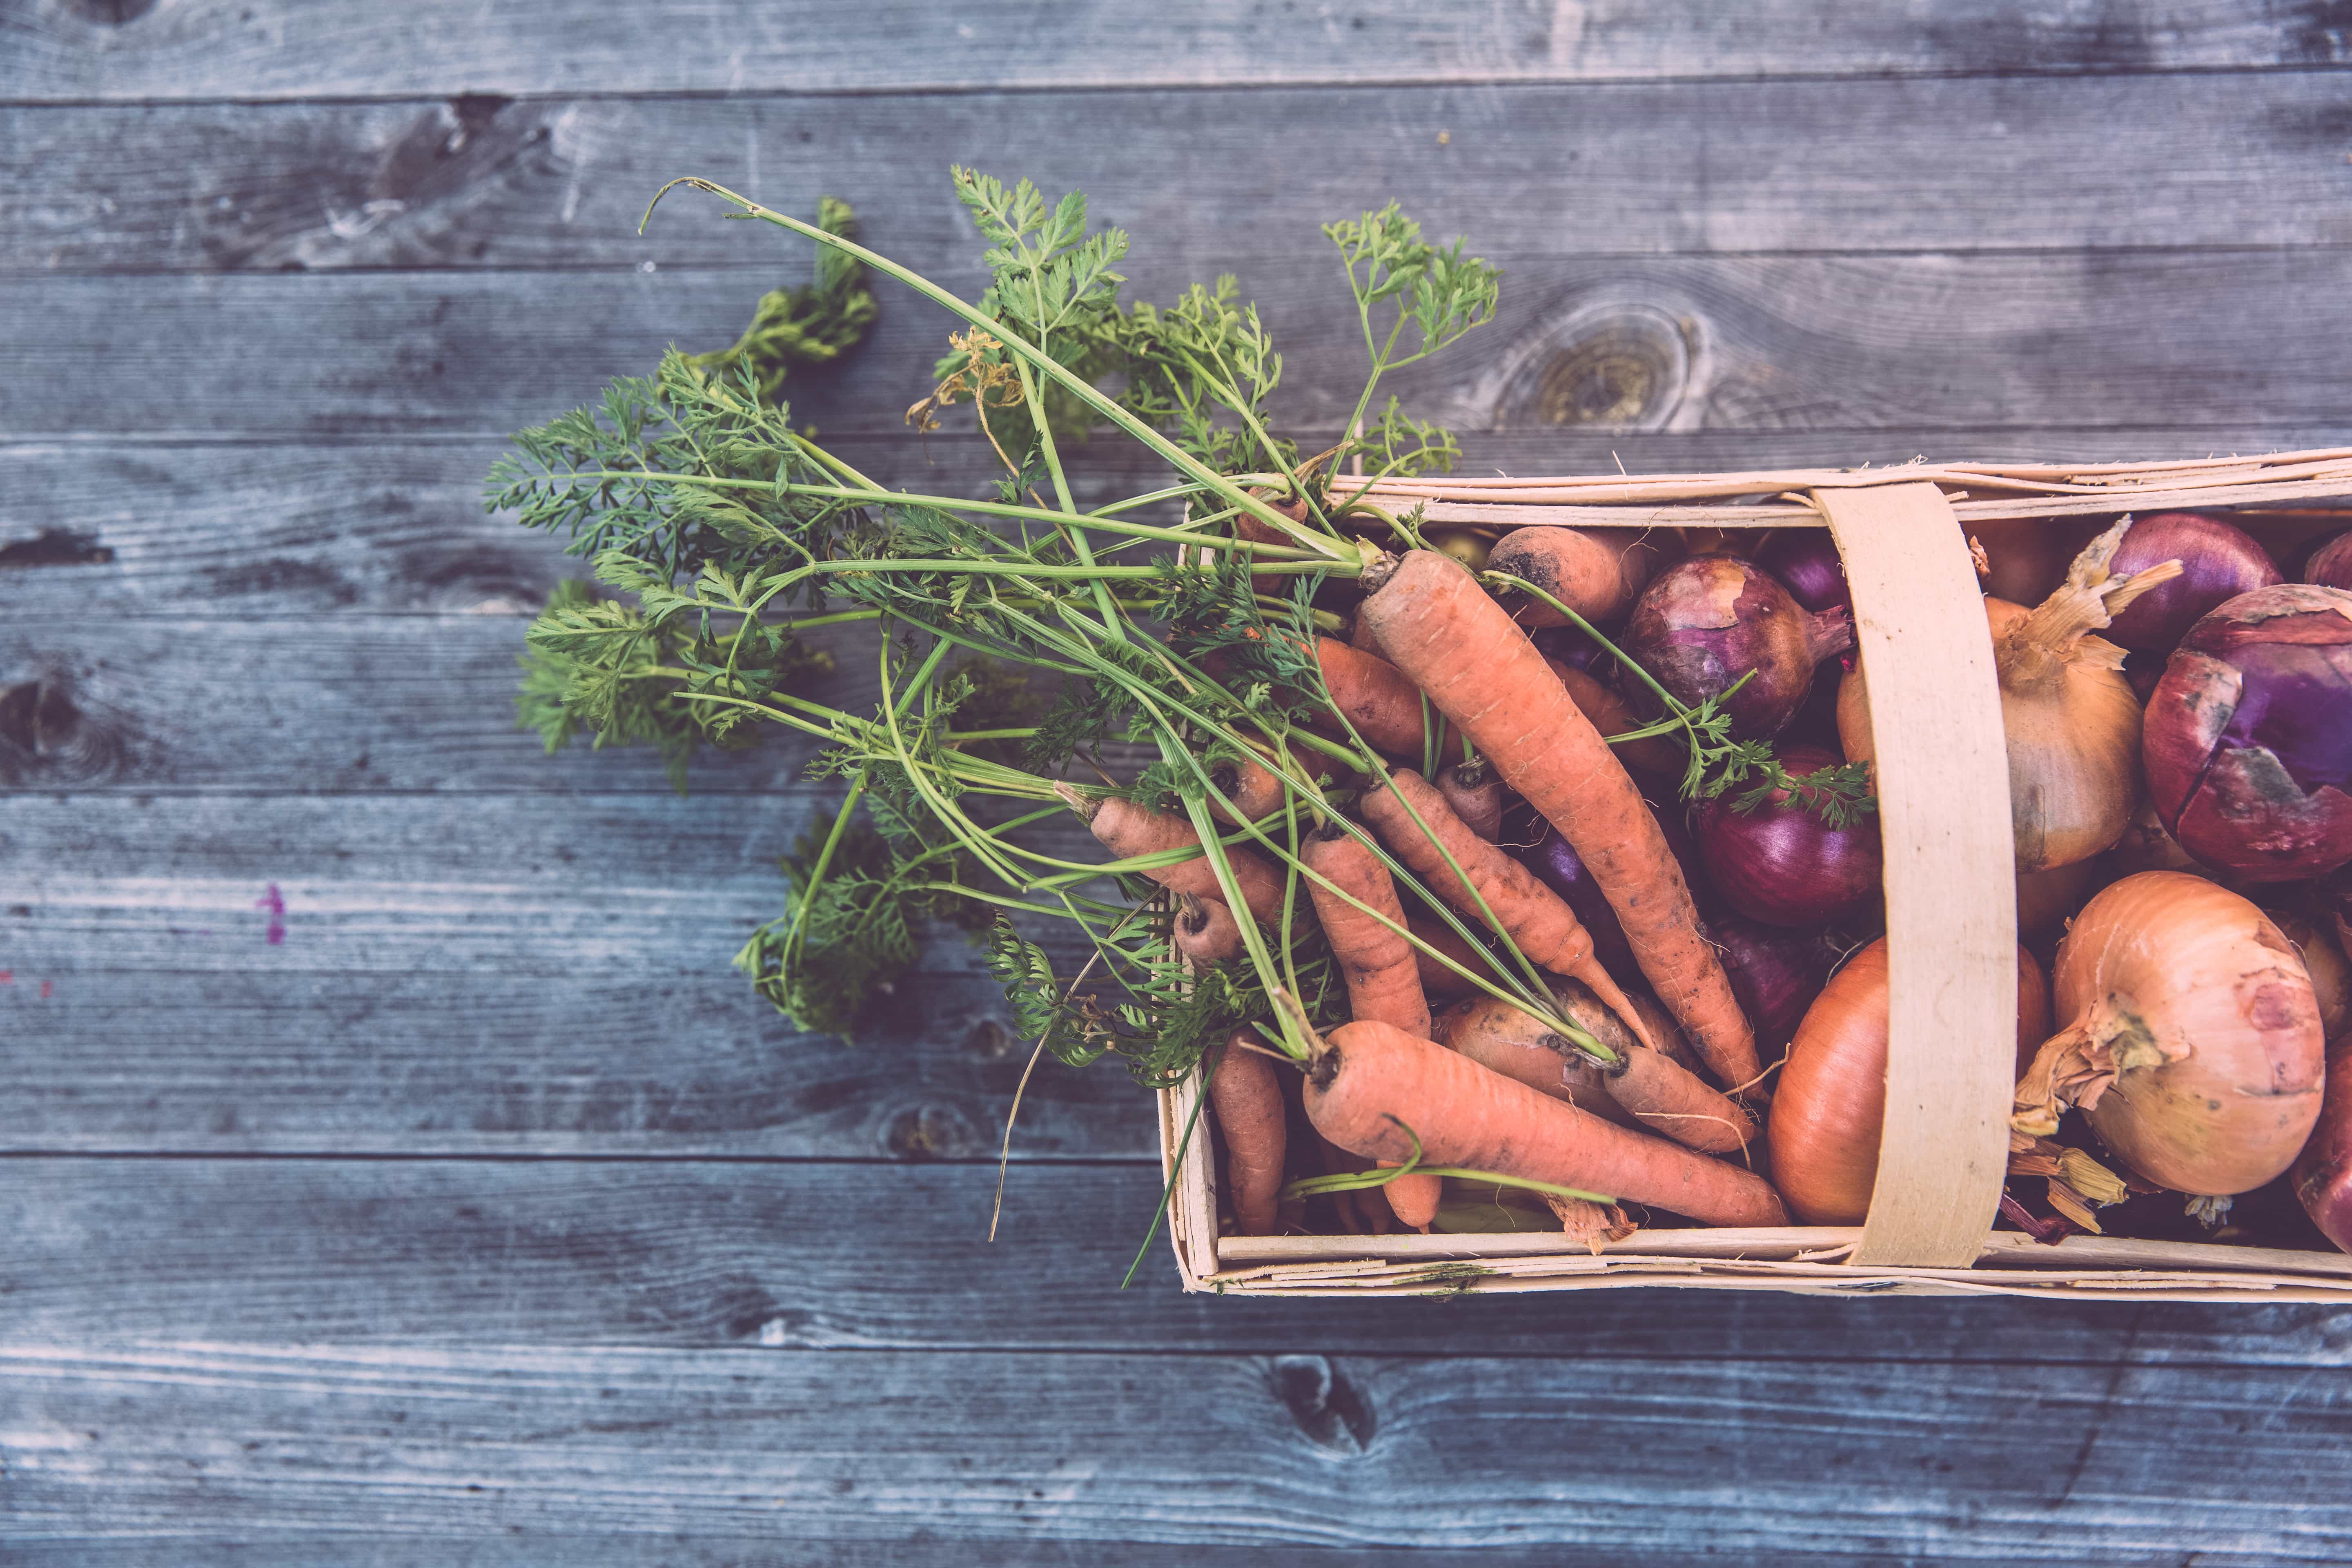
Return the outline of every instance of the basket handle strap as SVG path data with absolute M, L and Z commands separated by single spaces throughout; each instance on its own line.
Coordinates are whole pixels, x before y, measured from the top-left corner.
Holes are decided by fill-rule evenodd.
M 2007 1121 L 2013 1087 L 2016 996 L 2014 857 L 2004 733 L 1990 635 L 1970 554 L 1950 503 L 1932 482 L 1814 490 L 1843 560 L 1855 609 L 1856 646 L 1864 658 L 1876 758 L 1890 973 L 1887 1094 L 1875 1187 L 1853 1264 L 1963 1268 L 1975 1263 L 1996 1213 L 2008 1158 Z

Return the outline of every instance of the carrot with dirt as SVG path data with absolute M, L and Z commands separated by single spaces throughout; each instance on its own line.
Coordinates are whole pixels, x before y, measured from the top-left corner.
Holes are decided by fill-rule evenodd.
M 1437 788 L 1457 816 L 1479 837 L 1492 844 L 1500 838 L 1505 787 L 1482 759 L 1453 763 L 1438 773 Z
M 1437 790 L 1412 770 L 1392 771 L 1386 785 L 1367 790 L 1360 809 L 1381 839 L 1426 889 L 1471 919 L 1490 921 L 1532 963 L 1590 985 L 1645 1044 L 1648 1031 L 1620 987 L 1595 958 L 1591 938 L 1565 902 L 1540 883 L 1530 870 L 1475 834 L 1456 816 Z
M 1238 1230 L 1244 1236 L 1272 1236 L 1277 1229 L 1277 1194 L 1282 1184 L 1286 1153 L 1286 1111 L 1276 1063 L 1255 1047 L 1260 1044 L 1255 1030 L 1237 1030 L 1216 1051 L 1210 1064 L 1209 1092 L 1211 1107 L 1226 1148 L 1228 1188 Z
M 1433 718 L 1414 684 L 1385 659 L 1328 637 L 1317 638 L 1315 655 L 1332 704 L 1375 750 L 1388 754 L 1418 757 L 1423 752 L 1427 723 Z
M 1381 563 L 1361 578 L 1368 594 L 1360 614 L 1371 617 L 1383 647 L 1512 787 L 1560 832 L 1585 862 L 1617 915 L 1640 968 L 1719 1079 L 1734 1089 L 1753 1083 L 1760 1070 L 1751 1029 L 1737 1003 L 1721 963 L 1702 931 L 1690 890 L 1641 791 L 1508 613 L 1456 563 L 1433 552 L 1414 551 L 1391 568 Z
M 1244 950 L 1242 932 L 1229 908 L 1217 898 L 1205 898 L 1189 892 L 1180 895 L 1180 905 L 1172 923 L 1171 939 L 1179 952 L 1197 968 L 1237 959 Z
M 1301 863 L 1318 876 L 1307 882 L 1315 910 L 1339 969 L 1354 1019 L 1377 1019 L 1425 1038 L 1431 1035 L 1431 1013 L 1422 988 L 1411 942 L 1401 931 L 1406 921 L 1392 878 L 1368 846 L 1335 823 L 1311 833 L 1301 851 Z M 1433 1176 L 1408 1174 L 1391 1182 L 1383 1189 L 1399 1221 L 1425 1232 L 1435 1216 L 1442 1184 Z
M 1190 823 L 1118 796 L 1097 798 L 1064 784 L 1055 785 L 1055 794 L 1087 822 L 1095 837 L 1121 860 L 1201 846 L 1201 837 Z M 1284 879 L 1265 859 L 1241 846 L 1224 848 L 1237 887 L 1251 914 L 1262 923 L 1279 921 L 1283 902 Z M 1224 893 L 1207 858 L 1198 857 L 1145 869 L 1143 874 L 1176 892 L 1223 902 Z
M 1711 1226 L 1780 1226 L 1789 1223 L 1780 1200 L 1768 1182 L 1744 1169 L 1658 1137 L 1618 1127 L 1438 1046 L 1377 1021 L 1350 1022 L 1311 1042 L 1305 1100 L 1309 1118 L 1324 1139 L 1379 1161 L 1412 1159 L 1441 1169 L 1478 1171 L 1661 1207 Z

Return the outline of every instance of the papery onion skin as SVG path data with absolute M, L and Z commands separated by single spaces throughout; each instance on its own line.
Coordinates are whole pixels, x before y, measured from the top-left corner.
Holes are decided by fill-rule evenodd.
M 1679 700 L 1693 707 L 1729 690 L 1744 675 L 1753 674 L 1724 705 L 1739 739 L 1766 738 L 1779 731 L 1803 703 L 1820 661 L 1853 645 L 1852 616 L 1841 609 L 1816 615 L 1804 609 L 1780 583 L 1752 562 L 1722 553 L 1689 557 L 1661 573 L 1637 602 L 1621 639 L 1626 653 Z M 1621 685 L 1639 702 L 1647 695 L 1621 679 Z
M 2312 1221 L 2339 1250 L 2352 1252 L 2352 1032 L 2334 1039 L 2326 1048 L 2325 1090 L 2316 1123 L 2292 1167 L 2291 1177 L 2295 1194 Z
M 1813 528 L 1779 529 L 1756 557 L 1757 563 L 1771 574 L 1806 611 L 1817 613 L 1836 609 L 1853 612 L 1851 591 L 1841 557 L 1829 530 Z
M 2251 901 L 2200 878 L 2154 870 L 2126 878 L 2093 898 L 2062 942 L 2053 978 L 2060 1041 L 2078 1029 L 2140 1047 L 2141 1064 L 2121 1069 L 2084 1112 L 2101 1141 L 2143 1179 L 2191 1195 L 2231 1196 L 2274 1180 L 2295 1159 L 2320 1112 L 2323 1037 L 2313 984 L 2291 942 Z
M 2325 1036 L 2332 1041 L 2352 1023 L 2352 965 L 2348 965 L 2331 930 L 2293 910 L 2267 908 L 2263 911 L 2293 943 L 2312 981 Z
M 1866 1216 L 1875 1179 L 1884 1120 L 1890 1006 L 1887 941 L 1883 938 L 1858 952 L 1830 981 L 1800 1025 L 1779 1080 L 1766 1128 L 1773 1179 L 1791 1214 L 1804 1225 L 1858 1226 Z M 2020 948 L 2021 1035 L 2041 979 L 2038 965 Z
M 1727 795 L 1700 802 L 1693 811 L 1692 827 L 1700 859 L 1716 889 L 1734 910 L 1752 920 L 1781 927 L 1812 925 L 1845 919 L 1867 908 L 1881 892 L 1883 862 L 1877 817 L 1874 813 L 1844 827 L 1832 828 L 1807 805 L 1776 790 L 1763 804 L 1746 813 L 1736 810 Z M 1787 773 L 1800 777 L 1841 764 L 1842 758 L 1818 746 L 1783 746 L 1779 762 Z
M 2168 832 L 2199 861 L 2252 882 L 2291 880 L 2324 875 L 2352 859 L 2352 592 L 2285 584 L 2239 595 L 2199 622 L 2176 650 L 2148 707 L 2143 740 L 2150 799 Z
M 1965 531 L 1983 547 L 1989 571 L 1982 580 L 1985 593 L 2014 603 L 2037 605 L 2064 581 L 2068 565 L 2086 541 L 2082 525 L 2071 520 L 2047 518 L 1987 520 L 1963 524 Z
M 1786 1047 L 1805 1014 L 1827 982 L 1838 953 L 1824 932 L 1767 926 L 1732 914 L 1710 917 L 1707 932 L 1720 957 L 1737 999 L 1751 1021 L 1759 1052 L 1768 1062 Z
M 2310 555 L 2305 566 L 2303 580 L 2308 584 L 2352 592 L 2352 531 L 2346 531 L 2325 542 Z
M 2021 937 L 2036 940 L 2055 935 L 2102 881 L 2101 861 L 2084 860 L 2039 872 L 2017 875 L 2017 924 Z
M 2283 574 L 2262 544 L 2237 526 L 2221 518 L 2195 512 L 2160 512 L 2136 520 L 2116 551 L 2110 571 L 2124 577 L 2168 560 L 2179 560 L 2183 574 L 2156 587 L 2116 615 L 2104 635 L 2118 645 L 2136 651 L 2168 652 L 2199 619 L 2237 595 L 2283 582 Z

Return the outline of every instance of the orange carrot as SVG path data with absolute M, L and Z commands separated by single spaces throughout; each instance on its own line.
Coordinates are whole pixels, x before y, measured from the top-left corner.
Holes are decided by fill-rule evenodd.
M 1431 1031 L 1430 1014 L 1408 939 L 1312 879 L 1307 883 L 1315 910 L 1348 989 L 1351 1016 L 1358 1019 L 1376 1018 L 1426 1038 Z M 1392 878 L 1370 849 L 1335 823 L 1311 835 L 1301 849 L 1301 863 L 1401 927 L 1405 920 Z M 1424 1232 L 1434 1219 L 1442 1184 L 1436 1177 L 1411 1174 L 1391 1181 L 1383 1190 L 1398 1220 Z
M 1351 1235 L 1385 1235 L 1393 1227 L 1393 1215 L 1381 1187 L 1343 1189 L 1328 1194 L 1333 1199 L 1342 1228 Z M 1326 1174 L 1361 1174 L 1377 1163 L 1347 1150 L 1318 1133 L 1318 1143 Z
M 1187 820 L 1160 813 L 1120 797 L 1090 798 L 1066 784 L 1056 784 L 1055 793 L 1087 822 L 1095 837 L 1119 859 L 1200 845 L 1199 837 Z M 1279 919 L 1285 880 L 1269 863 L 1244 847 L 1225 847 L 1236 886 L 1253 916 L 1262 922 Z M 1172 890 L 1222 902 L 1224 896 L 1204 855 L 1146 871 L 1145 875 Z
M 1740 1010 L 1717 953 L 1702 933 L 1690 891 L 1640 790 L 1520 629 L 1463 567 L 1435 552 L 1415 551 L 1392 571 L 1366 573 L 1363 614 L 1372 617 L 1383 647 L 1513 787 L 1560 832 L 1591 871 L 1616 914 L 1642 970 L 1720 1080 L 1730 1087 L 1750 1084 L 1760 1071 L 1752 1031 Z
M 1560 661 L 1547 659 L 1548 666 L 1559 679 L 1576 705 L 1601 736 L 1612 737 L 1645 727 L 1619 694 L 1590 675 Z M 1642 740 L 1617 743 L 1611 748 L 1622 762 L 1655 776 L 1680 778 L 1685 764 L 1676 746 L 1664 736 L 1652 736 Z
M 1265 1236 L 1276 1233 L 1277 1197 L 1285 1170 L 1286 1133 L 1284 1100 L 1275 1062 L 1248 1047 L 1259 1043 L 1255 1032 L 1246 1028 L 1237 1031 L 1215 1052 L 1209 1085 L 1210 1104 L 1227 1150 L 1227 1184 L 1238 1231 L 1244 1236 Z
M 1478 902 L 1482 898 L 1496 924 L 1532 963 L 1585 983 L 1645 1042 L 1646 1029 L 1622 990 L 1594 957 L 1591 939 L 1565 901 L 1542 885 L 1529 869 L 1476 836 L 1452 812 L 1441 795 L 1415 772 L 1398 768 L 1390 776 L 1395 791 L 1377 785 L 1366 791 L 1360 809 L 1384 844 L 1433 893 L 1473 920 L 1484 920 Z M 1447 852 L 1462 870 L 1459 876 L 1446 862 Z
M 1499 840 L 1505 787 L 1481 758 L 1471 762 L 1453 763 L 1441 771 L 1437 782 L 1439 791 L 1458 817 L 1479 837 L 1490 843 Z
M 1316 647 L 1317 658 L 1333 703 L 1376 752 L 1418 758 L 1423 751 L 1425 707 L 1416 686 L 1384 659 L 1329 637 L 1319 637 Z
M 1778 1226 L 1788 1223 L 1781 1203 L 1769 1184 L 1748 1171 L 1658 1138 L 1620 1128 L 1490 1070 L 1453 1051 L 1376 1021 L 1349 1022 L 1330 1033 L 1310 1067 L 1304 1098 L 1309 1118 L 1325 1139 L 1368 1157 L 1402 1161 L 1412 1156 L 1416 1135 L 1424 1163 L 1475 1169 L 1596 1192 L 1612 1198 L 1654 1205 L 1713 1226 Z
M 1181 895 L 1181 903 L 1173 921 L 1171 939 L 1178 951 L 1197 968 L 1234 960 L 1244 948 L 1241 931 L 1229 908 L 1219 899 L 1201 897 L 1189 892 Z
M 1606 1092 L 1599 1066 L 1574 1050 L 1568 1040 L 1529 1019 L 1520 1007 L 1498 998 L 1475 994 L 1453 1005 L 1434 1019 L 1435 1038 L 1444 1045 L 1484 1067 L 1612 1122 L 1631 1127 L 1634 1121 Z M 1607 1026 L 1593 1030 L 1602 1042 L 1621 1050 L 1640 1048 L 1622 1025 L 1603 1012 Z
M 1213 817 L 1234 826 L 1244 821 L 1256 822 L 1282 809 L 1286 791 L 1281 778 L 1255 756 L 1244 756 L 1218 763 L 1209 770 L 1211 782 L 1240 812 L 1237 817 L 1212 797 L 1208 808 Z
M 1510 531 L 1489 552 L 1487 569 L 1527 579 L 1592 622 L 1612 621 L 1630 608 L 1654 574 L 1658 552 L 1648 544 L 1599 537 L 1572 528 L 1539 524 Z M 1523 627 L 1543 627 L 1568 624 L 1565 616 L 1535 596 L 1514 595 L 1513 616 Z

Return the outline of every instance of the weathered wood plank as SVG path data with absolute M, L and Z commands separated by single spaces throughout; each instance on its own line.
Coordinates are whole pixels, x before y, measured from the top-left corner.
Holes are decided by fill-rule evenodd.
M 1095 194 L 1097 216 L 1156 243 L 1193 227 L 1206 210 L 1335 217 L 1393 196 L 1437 233 L 1471 232 L 1481 250 L 1537 254 L 2341 244 L 2352 236 L 2339 77 L 2274 73 L 2217 88 L 2204 77 L 1676 83 L 1570 88 L 1019 93 L 947 98 L 449 100 L 0 110 L 0 143 L 18 150 L 0 171 L 0 271 L 72 273 L 349 268 L 593 268 L 740 265 L 785 272 L 805 266 L 772 228 L 706 226 L 671 212 L 637 235 L 645 202 L 670 176 L 697 173 L 796 214 L 829 192 L 856 201 L 877 249 L 926 265 L 978 249 L 967 217 L 947 193 L 950 162 Z
M 522 1563 L 559 1564 L 565 1568 L 932 1568 L 943 1562 L 983 1560 L 992 1568 L 1070 1568 L 1073 1553 L 1067 1542 L 964 1541 L 932 1527 L 911 1531 L 904 1541 L 824 1541 L 810 1545 L 768 1534 L 719 1535 L 699 1529 L 690 1537 L 574 1536 L 562 1531 L 497 1532 L 478 1540 L 439 1536 L 410 1541 L 357 1540 L 348 1533 L 312 1538 L 298 1534 L 230 1542 L 88 1540 L 11 1544 L 10 1568 L 314 1568 L 325 1562 L 345 1568 L 514 1568 Z M 1678 1550 L 1657 1554 L 1612 1547 L 1591 1552 L 1571 1546 L 1454 1550 L 1224 1545 L 1214 1548 L 1220 1568 L 1669 1568 L 1689 1562 Z M 1118 1568 L 1197 1568 L 1202 1550 L 1188 1542 L 1121 1542 L 1115 1544 Z M 1742 1553 L 1748 1568 L 1811 1568 L 1820 1554 Z M 2226 1568 L 2230 1560 L 2208 1555 L 2200 1563 Z
M 2339 63 L 2347 56 L 2342 18 L 2321 0 L 2248 7 L 2201 0 L 2174 0 L 2121 9 L 2090 0 L 1969 0 L 1922 13 L 1899 0 L 1776 1 L 1728 13 L 1702 0 L 1593 0 L 1569 5 L 1425 7 L 1395 0 L 1367 0 L 1339 13 L 1225 1 L 1175 9 L 1129 0 L 1098 0 L 1057 9 L 1049 26 L 1013 0 L 974 0 L 948 16 L 911 0 L 852 8 L 727 1 L 658 17 L 624 5 L 508 4 L 490 10 L 457 0 L 426 0 L 394 15 L 359 0 L 80 4 L 35 0 L 2 33 L 7 96 L 19 100 L 310 97 L 429 92 L 848 92 L 907 89 L 1360 81 L 1542 80 L 1706 76 L 2086 73 Z
M 1152 1247 L 1135 1288 L 1118 1288 L 1160 1190 L 1156 1163 L 1027 1164 L 1010 1174 L 998 1240 L 987 1240 L 995 1175 L 990 1163 L 902 1165 L 627 1161 L 0 1159 L 0 1339 L 20 1344 L 131 1340 L 247 1343 L 750 1346 L 805 1350 L 1279 1352 L 1307 1343 L 1329 1354 L 1424 1354 L 1438 1347 L 1596 1361 L 1643 1358 L 1721 1363 L 1813 1363 L 1842 1343 L 1856 1373 L 1883 1363 L 2344 1368 L 2343 1307 L 1813 1297 L 1666 1289 L 1300 1303 L 1179 1293 L 1165 1245 Z
M 2334 405 L 2341 378 L 2330 331 L 2352 291 L 2352 250 L 2203 251 L 1859 257 L 1496 258 L 1509 268 L 1502 317 L 1455 352 L 1392 378 L 1419 413 L 1473 428 L 1588 425 L 1640 429 L 1916 430 L 1939 426 L 2097 429 L 2176 423 L 2190 409 L 2215 427 L 2305 424 Z M 20 373 L 0 383 L 0 437 L 30 440 L 59 434 L 325 438 L 491 433 L 536 422 L 587 398 L 612 374 L 643 374 L 669 342 L 725 343 L 740 324 L 761 274 L 670 270 L 646 274 L 367 274 L 164 277 L 129 290 L 107 278 L 26 279 L 0 297 L 0 331 Z M 1245 279 L 1290 356 L 1276 416 L 1287 428 L 1319 433 L 1344 424 L 1360 378 L 1351 306 L 1296 254 L 1249 268 Z M 793 407 L 831 435 L 891 432 L 921 389 L 944 335 L 944 313 L 898 297 L 861 354 L 830 376 L 804 378 Z M 1151 298 L 1235 261 L 1235 238 L 1223 229 L 1187 260 L 1181 246 L 1134 262 L 1138 297 Z M 966 270 L 940 280 L 975 289 Z
M 1734 1363 L 1606 1358 L 960 1354 L 499 1348 L 112 1346 L 86 1342 L 0 1351 L 13 1404 L 6 1450 L 15 1540 L 280 1537 L 345 1531 L 374 1539 L 594 1531 L 610 1536 L 769 1534 L 797 1542 L 904 1540 L 913 1521 L 950 1520 L 960 1541 L 1055 1542 L 1098 1561 L 1111 1542 L 1535 1547 L 1889 1559 L 2138 1553 L 2142 1560 L 2327 1561 L 2352 1548 L 2335 1456 L 2352 1426 L 2343 1380 L 2296 1368 L 2048 1367 Z
M 423 613 L 501 615 L 537 606 L 559 577 L 584 575 L 586 563 L 479 508 L 480 480 L 503 443 L 458 440 L 426 444 L 386 440 L 332 446 L 146 446 L 100 442 L 0 447 L 0 606 L 23 618 L 166 616 L 188 619 Z M 1469 432 L 1464 472 L 1572 473 L 1704 471 L 1903 462 L 1918 456 L 2119 461 L 2352 445 L 2352 424 L 2308 426 L 2012 432 L 2004 430 L 1594 432 L 1572 426 L 1538 432 Z M 851 437 L 835 444 L 852 463 L 885 484 L 982 496 L 992 457 L 978 438 L 940 434 L 925 439 Z M 1075 454 L 1074 489 L 1083 505 L 1150 488 L 1165 475 L 1148 457 L 1104 439 Z

